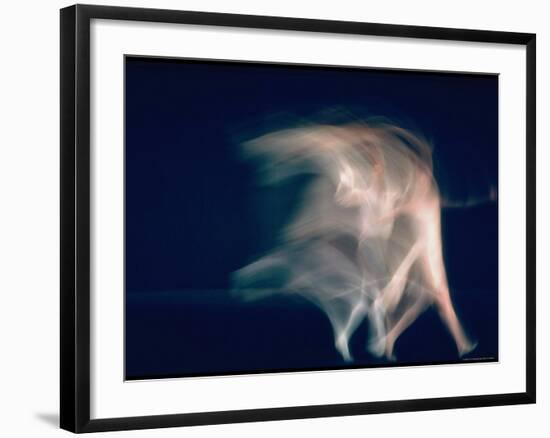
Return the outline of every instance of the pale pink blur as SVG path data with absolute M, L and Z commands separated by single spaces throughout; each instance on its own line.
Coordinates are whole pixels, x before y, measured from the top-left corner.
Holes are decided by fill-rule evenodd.
M 259 174 L 262 183 L 276 185 L 295 175 L 315 174 L 302 199 L 300 206 L 290 219 L 280 238 L 281 245 L 235 273 L 235 289 L 249 298 L 259 298 L 266 293 L 298 293 L 316 304 L 327 315 L 333 330 L 335 347 L 346 361 L 353 360 L 349 347 L 349 339 L 364 319 L 368 320 L 369 337 L 366 347 L 371 354 L 393 360 L 395 341 L 430 305 L 434 305 L 455 342 L 458 355 L 462 356 L 475 348 L 475 343 L 466 335 L 452 304 L 443 260 L 440 221 L 442 201 L 433 174 L 431 149 L 427 141 L 418 135 L 389 123 L 355 121 L 341 125 L 311 124 L 264 135 L 243 145 L 244 157 L 257 159 L 261 164 Z M 286 271 L 284 283 L 275 289 L 262 290 L 251 287 L 282 269 Z

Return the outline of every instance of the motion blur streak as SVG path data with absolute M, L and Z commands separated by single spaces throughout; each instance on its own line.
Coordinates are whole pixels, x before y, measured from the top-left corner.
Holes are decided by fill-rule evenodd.
M 368 351 L 375 356 L 394 360 L 394 343 L 428 306 L 434 305 L 453 338 L 460 356 L 468 353 L 477 346 L 466 335 L 456 314 L 450 296 L 443 259 L 440 222 L 441 200 L 433 174 L 431 149 L 426 140 L 418 135 L 387 122 L 354 121 L 338 125 L 310 124 L 291 129 L 277 131 L 245 143 L 242 150 L 245 157 L 260 163 L 259 175 L 263 183 L 275 185 L 297 175 L 314 175 L 303 196 L 299 207 L 288 221 L 277 248 L 234 273 L 234 289 L 249 298 L 260 298 L 262 294 L 275 292 L 298 293 L 315 303 L 327 316 L 333 328 L 335 347 L 346 361 L 353 361 L 348 341 L 364 319 L 368 320 Z M 270 288 L 259 287 L 271 278 L 278 278 L 278 285 Z

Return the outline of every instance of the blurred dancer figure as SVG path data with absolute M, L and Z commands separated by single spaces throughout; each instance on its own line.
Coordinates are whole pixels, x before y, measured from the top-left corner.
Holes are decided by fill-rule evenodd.
M 246 157 L 260 159 L 262 180 L 269 184 L 277 184 L 292 176 L 307 173 L 316 175 L 307 188 L 298 211 L 289 221 L 278 248 L 235 273 L 235 288 L 252 297 L 262 294 L 252 286 L 263 282 L 276 272 L 285 271 L 284 282 L 268 292 L 300 293 L 314 303 L 329 317 L 334 333 L 335 346 L 345 360 L 352 361 L 348 340 L 365 317 L 369 325 L 368 349 L 372 354 L 394 360 L 394 346 L 397 339 L 427 307 L 433 304 L 454 339 L 459 357 L 469 352 L 476 346 L 465 333 L 453 307 L 443 262 L 440 219 L 441 203 L 439 192 L 433 175 L 431 149 L 424 139 L 400 127 L 387 123 L 354 122 L 340 125 L 313 125 L 270 133 L 245 144 L 243 150 Z

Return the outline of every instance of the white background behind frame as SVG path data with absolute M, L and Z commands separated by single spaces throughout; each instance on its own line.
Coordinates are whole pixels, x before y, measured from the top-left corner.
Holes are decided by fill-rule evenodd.
M 518 392 L 525 392 L 525 199 L 525 47 L 512 45 L 300 32 L 106 20 L 91 20 L 91 257 L 91 418 L 101 418 L 342 403 Z M 426 70 L 499 73 L 499 362 L 450 365 L 381 368 L 314 372 L 281 373 L 123 382 L 123 313 L 124 309 L 123 236 L 123 157 L 123 59 L 125 54 L 156 56 L 378 67 Z
M 58 430 L 59 376 L 59 65 L 59 8 L 71 5 L 68 0 L 30 1 L 24 2 L 9 2 L 4 5 L 0 30 L 3 56 L 0 72 L 0 114 L 10 123 L 4 123 L 0 132 L 0 191 L 3 209 L 0 218 L 0 259 L 2 270 L 0 285 L 4 300 L 1 309 L 2 356 L 0 371 L 3 378 L 0 402 L 3 435 L 14 437 L 68 437 L 67 431 Z M 270 15 L 526 32 L 537 32 L 537 168 L 537 284 L 537 369 L 544 370 L 548 363 L 550 325 L 544 316 L 550 312 L 550 302 L 545 294 L 550 287 L 549 255 L 550 229 L 543 224 L 550 223 L 550 173 L 544 171 L 550 166 L 550 150 L 543 146 L 550 143 L 550 88 L 545 77 L 550 77 L 550 32 L 547 3 L 536 0 L 517 2 L 466 0 L 459 2 L 393 0 L 389 2 L 359 2 L 352 0 L 313 3 L 305 0 L 231 0 L 91 0 L 87 3 Z M 471 435 L 509 437 L 525 436 L 546 437 L 550 434 L 549 403 L 550 381 L 544 372 L 539 372 L 537 380 L 537 404 L 300 420 L 216 425 L 212 426 L 117 432 L 117 437 L 186 437 L 190 438 L 312 436 L 318 437 L 399 436 L 430 438 L 463 438 Z

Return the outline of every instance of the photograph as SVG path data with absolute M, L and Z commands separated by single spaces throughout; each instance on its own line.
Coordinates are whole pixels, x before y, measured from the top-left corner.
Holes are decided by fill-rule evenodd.
M 499 361 L 499 75 L 494 73 L 417 70 L 175 57 L 124 55 L 124 380 L 138 380 L 268 373 L 323 371 L 380 367 L 439 366 Z
M 550 285 L 546 248 L 550 248 L 549 170 L 550 160 L 549 88 L 543 82 L 550 74 L 550 28 L 544 2 L 461 1 L 323 2 L 231 0 L 159 1 L 102 0 L 88 4 L 35 1 L 4 3 L 2 26 L 2 115 L 0 173 L 2 190 L 1 289 L 7 301 L 1 310 L 3 437 L 60 438 L 78 434 L 122 438 L 357 438 L 449 438 L 522 437 L 532 430 L 550 438 L 550 378 L 540 379 L 549 364 L 549 300 L 540 301 Z
M 449 411 L 432 430 L 444 429 L 457 408 L 472 418 L 453 431 L 465 435 L 477 419 L 502 417 L 502 410 L 463 409 L 537 404 L 536 207 L 537 27 L 526 24 L 515 29 L 494 14 L 477 23 L 470 14 L 461 21 L 404 22 L 393 15 L 311 15 L 309 10 L 280 12 L 161 9 L 107 5 L 71 5 L 59 10 L 59 110 L 59 253 L 59 426 L 76 433 L 268 422 L 274 435 L 293 420 L 418 412 L 399 431 L 426 430 L 421 411 Z M 385 415 L 376 415 L 365 429 L 378 434 L 396 426 Z

